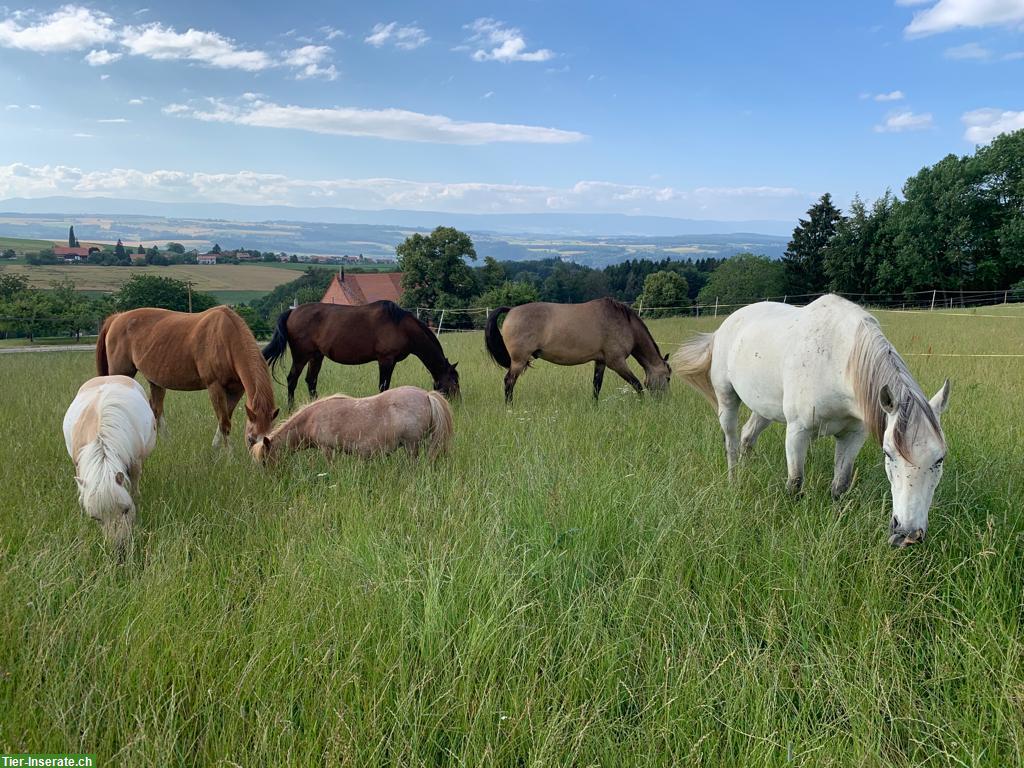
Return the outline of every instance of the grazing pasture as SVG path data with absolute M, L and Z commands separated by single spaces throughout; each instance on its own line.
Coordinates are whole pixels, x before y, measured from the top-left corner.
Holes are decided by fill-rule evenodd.
M 80 264 L 38 265 L 0 264 L 0 272 L 25 275 L 32 287 L 48 288 L 55 282 L 70 279 L 80 291 L 112 292 L 119 289 L 121 285 L 135 275 L 154 275 L 192 282 L 195 289 L 234 299 L 237 292 L 244 292 L 250 297 L 263 294 L 296 278 L 292 270 L 278 268 L 270 264 L 238 264 L 148 266 L 115 267 Z
M 463 396 L 454 406 L 455 437 L 448 455 L 431 464 L 401 454 L 368 461 L 309 452 L 288 456 L 270 471 L 255 467 L 244 449 L 240 413 L 228 452 L 214 451 L 207 394 L 170 391 L 166 401 L 169 428 L 145 465 L 133 551 L 122 566 L 104 550 L 98 531 L 80 512 L 60 430 L 61 416 L 94 363 L 86 353 L 23 354 L 3 358 L 0 523 L 0 583 L 4 620 L 0 643 L 0 752 L 95 752 L 101 765 L 670 765 L 1019 765 L 1024 747 L 1024 396 L 1024 357 L 936 357 L 940 354 L 1024 354 L 1024 308 L 1011 306 L 966 313 L 878 313 L 885 331 L 929 394 L 949 375 L 954 389 L 943 423 L 950 450 L 924 545 L 896 552 L 886 544 L 889 503 L 880 450 L 870 442 L 859 457 L 854 487 L 838 504 L 830 499 L 833 441 L 812 445 L 802 499 L 786 495 L 782 427 L 771 426 L 730 487 L 716 418 L 700 395 L 674 380 L 668 397 L 639 399 L 618 380 L 608 380 L 599 405 L 591 404 L 592 367 L 563 368 L 537 361 L 506 410 L 500 369 L 487 358 L 480 332 L 442 336 L 448 358 L 459 363 Z M 319 391 L 366 396 L 376 391 L 377 368 L 324 365 Z M 666 353 L 692 331 L 716 327 L 710 318 L 655 320 L 650 329 Z M 395 370 L 394 384 L 431 385 L 423 367 L 407 360 Z

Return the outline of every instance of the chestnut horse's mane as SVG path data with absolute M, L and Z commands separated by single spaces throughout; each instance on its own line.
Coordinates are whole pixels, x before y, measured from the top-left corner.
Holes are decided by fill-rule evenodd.
M 272 413 L 275 407 L 273 386 L 269 371 L 260 349 L 244 320 L 233 311 L 229 309 L 226 314 L 230 317 L 239 337 L 235 339 L 220 338 L 219 342 L 226 348 L 218 351 L 227 354 L 232 361 L 245 390 L 249 408 L 257 413 Z

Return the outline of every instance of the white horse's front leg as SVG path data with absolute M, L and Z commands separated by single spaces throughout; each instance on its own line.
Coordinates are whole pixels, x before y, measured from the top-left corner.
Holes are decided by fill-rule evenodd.
M 752 413 L 742 429 L 741 438 L 741 453 L 745 455 L 749 453 L 753 450 L 760 435 L 772 422 L 756 413 Z
M 804 469 L 807 453 L 812 436 L 812 432 L 794 421 L 787 422 L 786 441 L 786 451 L 788 474 L 787 490 L 795 494 L 800 493 L 804 476 Z
M 852 481 L 855 459 L 866 440 L 867 434 L 863 426 L 858 426 L 848 431 L 836 436 L 834 472 L 834 477 L 831 489 L 833 499 L 837 498 L 848 490 Z
M 739 447 L 738 415 L 740 401 L 734 392 L 723 397 L 720 392 L 718 396 L 719 406 L 719 419 L 721 428 L 724 434 L 728 466 L 728 476 L 730 481 L 735 480 L 735 467 L 738 459 Z

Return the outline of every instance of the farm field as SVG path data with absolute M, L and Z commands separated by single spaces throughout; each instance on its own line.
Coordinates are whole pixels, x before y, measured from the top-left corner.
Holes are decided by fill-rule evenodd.
M 943 423 L 950 449 L 924 545 L 897 552 L 887 547 L 888 491 L 878 447 L 869 443 L 858 459 L 855 486 L 838 504 L 830 499 L 833 441 L 825 438 L 812 446 L 803 498 L 786 495 L 782 427 L 770 427 L 731 487 L 717 420 L 700 396 L 675 380 L 665 399 L 637 398 L 610 372 L 598 407 L 590 404 L 591 367 L 561 368 L 539 361 L 518 382 L 514 409 L 503 406 L 500 371 L 485 355 L 481 333 L 445 334 L 443 344 L 463 377 L 452 453 L 432 465 L 400 454 L 371 462 L 298 453 L 268 471 L 254 468 L 243 448 L 241 407 L 227 453 L 210 448 L 215 421 L 205 392 L 167 396 L 168 427 L 143 473 L 135 551 L 121 566 L 104 551 L 98 527 L 78 511 L 75 484 L 60 429 L 64 410 L 94 367 L 90 353 L 18 354 L 3 358 L 0 523 L 4 631 L 0 638 L 0 749 L 4 752 L 89 752 L 103 765 L 626 765 L 1004 766 L 1021 764 L 1024 747 L 1024 427 L 1024 358 L 942 355 L 1024 355 L 1024 306 L 939 313 L 878 312 L 884 328 L 930 396 L 950 376 L 953 396 Z M 372 394 L 377 368 L 327 365 L 319 391 Z M 664 352 L 718 319 L 650 321 Z M 398 365 L 393 384 L 430 385 L 426 371 L 413 358 Z
M 13 249 L 21 253 L 28 251 L 37 251 L 43 249 L 49 248 L 54 244 L 53 241 L 45 240 L 22 238 L 0 236 L 0 250 Z
M 290 270 L 276 268 L 272 265 L 253 264 L 219 265 L 174 265 L 163 267 L 110 267 L 90 265 L 0 265 L 0 272 L 22 274 L 26 276 L 33 287 L 48 288 L 54 281 L 71 280 L 79 291 L 115 291 L 132 276 L 138 274 L 170 277 L 179 280 L 192 281 L 196 290 L 217 293 L 235 291 L 244 291 L 259 294 L 268 292 L 277 286 L 295 279 L 296 275 Z

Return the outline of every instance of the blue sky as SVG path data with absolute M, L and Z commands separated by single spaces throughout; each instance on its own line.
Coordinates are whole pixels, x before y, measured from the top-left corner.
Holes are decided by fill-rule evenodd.
M 869 200 L 950 152 L 963 154 L 1005 130 L 1024 128 L 1024 0 L 891 0 L 879 2 L 570 2 L 318 3 L 237 4 L 141 1 L 115 4 L 0 6 L 0 197 L 58 195 L 478 212 L 611 212 L 723 219 L 790 219 L 826 190 L 844 204 L 857 192 Z

